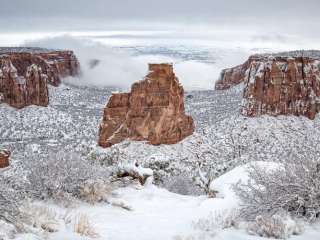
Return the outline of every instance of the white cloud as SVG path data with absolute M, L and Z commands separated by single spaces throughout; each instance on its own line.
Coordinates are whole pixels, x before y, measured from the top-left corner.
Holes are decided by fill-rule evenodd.
M 71 37 L 67 35 L 63 36 L 43 39 L 33 42 L 26 43 L 27 46 L 34 46 L 50 48 L 65 49 L 69 49 L 74 51 L 81 64 L 82 75 L 78 78 L 74 78 L 72 81 L 73 84 L 101 87 L 106 86 L 114 86 L 126 88 L 134 81 L 139 79 L 144 75 L 146 67 L 139 61 L 125 52 L 114 49 L 110 47 L 103 46 L 103 45 L 86 39 Z M 89 62 L 95 58 L 101 62 L 95 67 L 90 69 Z
M 80 62 L 82 70 L 82 76 L 78 78 L 68 79 L 72 84 L 89 86 L 102 87 L 110 86 L 119 87 L 126 89 L 130 87 L 133 82 L 140 80 L 147 74 L 147 63 L 155 63 L 170 62 L 174 63 L 175 73 L 186 90 L 203 89 L 213 89 L 215 81 L 218 77 L 222 68 L 231 66 L 225 58 L 216 64 L 210 64 L 193 61 L 183 61 L 176 59 L 159 55 L 155 55 L 133 56 L 128 52 L 86 39 L 65 35 L 63 36 L 48 38 L 26 43 L 25 46 L 32 46 L 63 49 L 70 49 L 74 51 Z M 95 67 L 91 69 L 88 62 L 93 59 L 100 60 L 100 63 Z M 231 54 L 228 58 L 235 60 L 235 54 Z

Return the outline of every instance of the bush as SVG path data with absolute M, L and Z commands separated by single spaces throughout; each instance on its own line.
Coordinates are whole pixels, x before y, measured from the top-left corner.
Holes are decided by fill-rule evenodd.
M 27 202 L 20 208 L 20 212 L 23 222 L 27 225 L 45 232 L 50 232 L 48 233 L 56 232 L 59 230 L 60 226 L 60 218 L 58 214 L 55 210 L 50 208 L 46 206 L 37 205 Z
M 91 203 L 105 201 L 109 200 L 108 199 L 111 195 L 112 189 L 110 185 L 111 184 L 101 180 L 90 180 L 92 179 L 85 181 L 80 187 L 80 194 L 81 198 Z
M 262 237 L 274 238 L 279 239 L 286 239 L 290 237 L 292 235 L 296 235 L 301 234 L 303 230 L 303 226 L 299 224 L 293 220 L 289 217 L 288 216 L 274 215 L 270 217 L 265 217 L 260 215 L 256 217 L 255 222 L 251 223 L 247 229 L 250 234 L 258 235 Z
M 50 153 L 47 159 L 40 159 L 36 157 L 35 158 L 24 163 L 24 169 L 26 169 L 26 177 L 27 183 L 26 190 L 31 196 L 39 199 L 58 198 L 62 196 L 66 196 L 81 197 L 81 188 L 86 181 L 104 179 L 109 177 L 110 173 L 100 166 L 95 166 L 77 154 L 71 153 L 58 152 L 58 153 Z
M 0 175 L 0 220 L 2 220 L 8 223 L 10 223 L 17 227 L 18 229 L 22 228 L 19 225 L 19 220 L 20 214 L 19 207 L 22 201 L 22 195 L 17 190 L 13 188 L 10 182 L 11 182 L 11 178 L 7 177 L 3 175 Z
M 92 238 L 98 238 L 99 236 L 99 235 L 95 230 L 94 228 L 90 223 L 89 219 L 87 215 L 82 214 L 77 217 L 77 218 L 74 225 L 74 232 L 82 236 L 84 236 Z
M 193 225 L 194 229 L 206 232 L 214 231 L 218 229 L 224 229 L 233 227 L 237 227 L 239 220 L 239 212 L 235 209 L 232 209 L 228 210 L 216 211 L 210 214 L 209 217 L 199 219 L 199 220 L 193 223 Z
M 254 164 L 250 167 L 248 172 L 250 179 L 247 183 L 242 183 L 240 182 L 234 186 L 235 191 L 241 200 L 242 202 L 242 215 L 246 220 L 253 221 L 259 215 L 272 217 L 273 216 L 280 212 L 285 211 L 296 217 L 303 217 L 310 221 L 314 220 L 320 216 L 320 162 L 317 158 L 305 160 L 297 159 L 294 161 L 284 163 L 270 171 L 266 171 L 266 169 Z
M 162 180 L 164 182 L 159 186 L 161 186 L 172 192 L 184 195 L 201 195 L 205 193 L 205 191 L 200 187 L 195 184 L 191 174 L 182 173 L 176 176 L 172 176 L 166 177 Z
M 178 235 L 174 237 L 174 240 L 204 240 L 215 239 L 217 234 L 221 229 L 225 229 L 239 226 L 238 225 L 238 218 L 239 214 L 236 209 L 228 209 L 230 210 L 213 211 L 208 217 L 202 218 L 194 222 L 193 222 L 192 226 L 194 231 L 192 234 L 184 235 Z

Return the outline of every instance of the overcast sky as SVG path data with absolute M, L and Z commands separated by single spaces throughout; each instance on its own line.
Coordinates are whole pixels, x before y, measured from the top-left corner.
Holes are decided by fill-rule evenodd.
M 291 30 L 297 32 L 302 32 L 309 31 L 318 32 L 317 27 L 320 17 L 319 11 L 320 7 L 320 0 L 111 0 L 0 0 L 0 26 L 2 31 L 8 31 L 18 29 L 43 29 L 47 30 L 59 28 L 71 29 L 90 28 L 106 28 L 122 24 L 121 27 L 126 26 L 129 28 L 141 28 L 146 25 L 151 26 L 154 24 L 163 25 L 168 24 L 173 25 L 177 24 L 212 25 L 232 25 L 253 26 L 263 28 L 267 27 L 276 29 Z

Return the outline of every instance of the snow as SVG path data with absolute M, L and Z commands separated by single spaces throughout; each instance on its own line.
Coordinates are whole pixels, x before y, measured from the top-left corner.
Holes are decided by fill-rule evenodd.
M 127 211 L 121 208 L 103 203 L 101 204 L 91 205 L 83 203 L 71 210 L 73 215 L 84 214 L 88 216 L 97 233 L 99 233 L 101 239 L 123 240 L 132 239 L 148 240 L 152 239 L 156 240 L 173 239 L 175 236 L 193 234 L 196 230 L 193 229 L 194 222 L 226 209 L 230 209 L 236 206 L 236 201 L 232 201 L 231 191 L 226 192 L 224 198 L 209 198 L 205 196 L 185 196 L 173 193 L 153 185 L 148 185 L 144 187 L 131 186 L 119 189 L 116 192 L 117 198 L 129 203 L 133 211 Z M 231 185 L 245 176 L 243 167 L 239 167 L 225 176 L 218 178 L 213 185 L 219 188 L 230 189 Z M 70 228 L 62 228 L 59 232 L 51 235 L 50 239 L 55 240 L 69 240 L 72 235 Z M 67 209 L 63 209 L 49 203 L 49 206 L 60 212 L 67 212 Z M 234 181 L 227 181 L 227 177 L 231 177 Z
M 230 205 L 235 205 L 236 200 L 237 198 L 234 193 L 230 187 L 234 184 L 235 184 L 240 180 L 244 182 L 248 181 L 247 170 L 247 165 L 243 166 L 241 166 L 237 167 L 218 178 L 213 181 L 210 185 L 210 189 L 213 190 L 218 191 L 217 197 L 223 198 L 227 200 L 232 204 Z
M 135 172 L 139 174 L 139 176 L 152 176 L 153 174 L 153 170 L 149 168 L 144 168 L 140 166 L 136 166 L 136 165 L 132 163 L 130 164 L 119 164 L 119 168 L 125 171 L 126 172 Z
M 233 240 L 233 239 L 254 240 L 265 239 L 260 237 L 250 235 L 242 228 L 238 229 L 233 227 L 224 228 L 223 226 L 219 226 L 221 219 L 227 213 L 237 208 L 239 203 L 232 190 L 232 185 L 236 183 L 240 180 L 247 181 L 248 177 L 246 171 L 249 165 L 245 164 L 234 169 L 223 175 L 212 182 L 212 188 L 219 191 L 217 198 L 209 198 L 206 196 L 185 196 L 173 193 L 165 189 L 152 185 L 148 185 L 143 187 L 134 185 L 116 190 L 115 198 L 128 203 L 132 208 L 131 212 L 109 204 L 103 203 L 92 205 L 85 203 L 80 203 L 70 209 L 64 208 L 51 203 L 42 203 L 57 211 L 61 215 L 70 214 L 72 218 L 83 214 L 88 216 L 91 224 L 99 235 L 97 239 L 110 240 L 125 240 L 129 239 L 150 240 L 179 239 L 179 236 L 194 239 L 210 239 Z M 49 235 L 50 240 L 78 240 L 90 239 L 73 233 L 72 227 L 65 226 L 60 228 L 60 231 Z M 319 232 L 320 225 L 307 226 L 307 232 L 299 236 L 294 236 L 290 239 L 297 240 L 317 239 Z M 254 162 L 259 166 L 268 169 L 274 169 L 279 164 L 260 162 Z M 197 222 L 205 220 L 209 218 L 208 227 L 213 227 L 207 230 L 197 227 Z M 21 235 L 19 239 L 27 239 L 25 235 Z

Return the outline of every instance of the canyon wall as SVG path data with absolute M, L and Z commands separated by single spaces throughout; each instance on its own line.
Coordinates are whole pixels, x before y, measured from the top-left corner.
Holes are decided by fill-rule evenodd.
M 229 88 L 242 82 L 243 82 L 246 75 L 246 72 L 250 64 L 250 59 L 241 65 L 239 65 L 235 67 L 222 70 L 222 71 L 218 80 L 216 81 L 215 86 L 215 90 L 222 90 L 229 89 Z
M 137 82 L 132 85 L 130 93 L 114 93 L 110 98 L 104 110 L 103 120 L 100 127 L 98 144 L 103 147 L 109 147 L 126 139 L 141 141 L 146 141 L 151 144 L 155 145 L 164 144 L 175 144 L 193 133 L 194 129 L 194 124 L 193 119 L 185 114 L 184 105 L 184 91 L 173 71 L 172 64 L 149 64 L 149 72 L 144 80 Z
M 52 51 L 44 50 L 32 51 L 32 49 L 19 50 L 19 48 L 13 49 L 0 49 L 0 103 L 3 102 L 17 108 L 22 108 L 29 105 L 47 106 L 49 101 L 48 90 L 47 83 L 57 87 L 61 82 L 61 78 L 69 76 L 75 76 L 79 74 L 80 66 L 78 61 L 72 51 Z
M 296 54 L 258 55 L 251 56 L 248 61 L 243 64 L 232 69 L 224 70 L 222 76 L 217 83 L 216 89 L 225 89 L 231 86 L 242 82 L 244 83 L 243 102 L 241 113 L 247 116 L 258 116 L 264 114 L 276 116 L 279 115 L 290 115 L 305 116 L 313 120 L 316 114 L 320 111 L 320 59 L 316 56 L 308 54 L 304 55 L 301 53 L 300 55 Z

